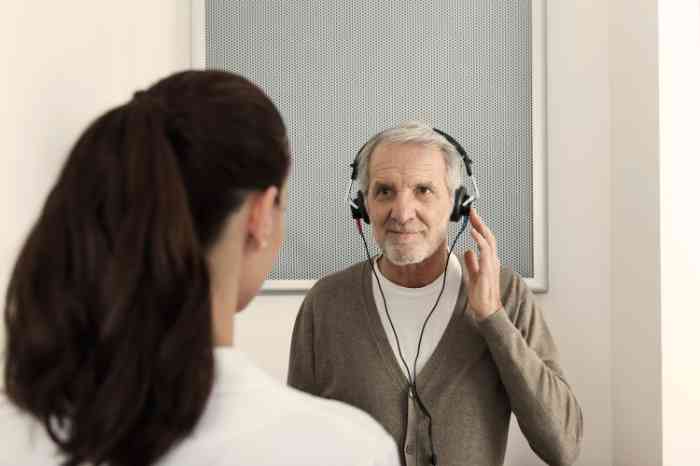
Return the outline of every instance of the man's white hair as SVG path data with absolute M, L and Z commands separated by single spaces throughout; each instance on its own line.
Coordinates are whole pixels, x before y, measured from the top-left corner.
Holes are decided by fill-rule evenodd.
M 443 155 L 447 170 L 446 182 L 449 193 L 453 193 L 462 183 L 461 169 L 462 161 L 461 157 L 454 146 L 443 136 L 435 131 L 431 126 L 419 121 L 406 121 L 397 126 L 385 130 L 372 137 L 363 147 L 357 157 L 358 161 L 358 189 L 367 195 L 369 187 L 369 167 L 372 153 L 382 143 L 397 144 L 415 144 L 435 147 L 439 149 Z

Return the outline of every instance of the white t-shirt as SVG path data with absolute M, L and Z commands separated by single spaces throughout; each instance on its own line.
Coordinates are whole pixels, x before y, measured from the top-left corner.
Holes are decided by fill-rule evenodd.
M 389 281 L 380 271 L 377 263 L 378 257 L 374 262 L 374 267 L 381 282 L 381 286 L 385 296 L 388 310 L 399 340 L 404 358 L 412 374 L 421 329 L 425 320 L 437 299 L 442 285 L 443 275 L 441 274 L 435 281 L 421 288 L 406 288 Z M 418 374 L 435 350 L 452 316 L 462 282 L 462 272 L 460 262 L 456 255 L 451 254 L 449 260 L 445 288 L 437 307 L 426 325 L 420 348 L 420 354 L 416 367 Z M 377 310 L 397 361 L 405 375 L 407 371 L 400 359 L 395 337 L 386 313 L 376 278 L 373 276 L 373 293 Z
M 259 466 L 296 465 L 399 466 L 398 450 L 392 437 L 365 412 L 339 402 L 318 398 L 285 386 L 262 372 L 239 350 L 231 348 L 215 348 L 216 380 L 206 408 L 194 432 L 159 461 L 157 465 L 200 466 L 254 465 Z M 54 466 L 61 463 L 56 454 L 57 449 L 37 422 L 16 409 L 0 394 L 0 437 L 4 446 L 0 449 L 0 466 Z

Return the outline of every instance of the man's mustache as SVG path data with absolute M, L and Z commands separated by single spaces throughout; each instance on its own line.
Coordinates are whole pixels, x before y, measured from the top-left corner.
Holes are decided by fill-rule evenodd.
M 419 233 L 426 229 L 421 226 L 417 225 L 412 225 L 410 226 L 397 224 L 393 222 L 385 222 L 385 227 L 388 232 L 395 233 Z

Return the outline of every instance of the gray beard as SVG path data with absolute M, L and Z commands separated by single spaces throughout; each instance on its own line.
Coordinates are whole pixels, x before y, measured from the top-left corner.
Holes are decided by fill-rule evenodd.
M 374 238 L 375 242 L 379 247 L 385 257 L 393 264 L 399 266 L 404 266 L 419 263 L 425 260 L 437 251 L 445 242 L 447 238 L 447 232 L 448 226 L 447 222 L 437 236 L 438 240 L 433 244 L 429 244 L 423 243 L 419 246 L 405 250 L 399 246 L 394 246 L 386 237 L 383 243 L 378 242 L 376 236 Z
M 419 263 L 426 259 L 431 254 L 426 254 L 425 250 L 421 251 L 413 251 L 403 252 L 398 249 L 390 245 L 386 245 L 382 250 L 383 255 L 393 264 L 399 266 L 403 266 L 411 264 Z
M 385 241 L 380 247 L 384 256 L 393 264 L 398 266 L 402 266 L 419 263 L 425 260 L 433 254 L 444 243 L 441 241 L 437 242 L 437 244 L 418 247 L 419 248 L 411 248 L 407 251 L 403 252 L 401 247 L 396 247 L 388 241 Z

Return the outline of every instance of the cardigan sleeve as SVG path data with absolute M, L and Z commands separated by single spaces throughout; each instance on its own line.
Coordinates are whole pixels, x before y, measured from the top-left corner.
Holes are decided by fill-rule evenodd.
M 520 428 L 535 453 L 549 465 L 571 465 L 578 456 L 583 433 L 582 411 L 559 365 L 557 348 L 541 312 L 531 292 L 517 274 L 510 272 L 502 282 L 504 307 L 477 324 L 485 339 L 498 370 Z
M 318 395 L 318 390 L 315 380 L 314 355 L 313 304 L 307 295 L 297 315 L 292 335 L 287 381 L 288 385 L 308 393 Z

